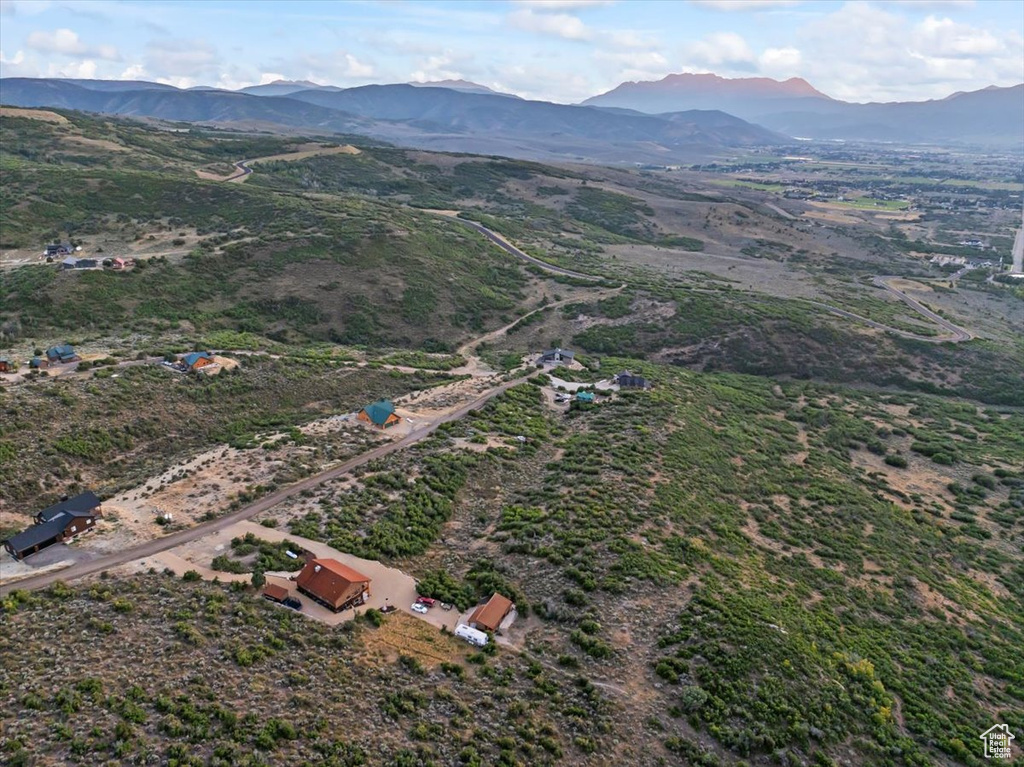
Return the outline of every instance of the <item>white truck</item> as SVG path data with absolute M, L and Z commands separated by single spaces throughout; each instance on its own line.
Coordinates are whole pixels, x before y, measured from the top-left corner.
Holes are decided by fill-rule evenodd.
M 489 639 L 486 633 L 473 628 L 465 624 L 459 624 L 454 632 L 454 636 L 461 638 L 473 645 L 480 647 L 485 647 L 488 643 Z

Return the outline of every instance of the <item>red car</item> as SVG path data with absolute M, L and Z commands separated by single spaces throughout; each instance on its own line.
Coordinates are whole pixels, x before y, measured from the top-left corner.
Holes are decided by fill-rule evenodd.
M 427 597 L 419 596 L 416 601 L 420 604 L 426 605 L 428 607 L 432 607 L 436 604 L 436 600 L 432 598 Z

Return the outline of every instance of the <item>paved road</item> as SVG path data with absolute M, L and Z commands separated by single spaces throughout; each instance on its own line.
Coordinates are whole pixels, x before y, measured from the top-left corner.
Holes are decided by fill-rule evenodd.
M 347 474 L 356 468 L 376 459 L 381 458 L 420 442 L 445 423 L 462 418 L 471 410 L 479 408 L 492 398 L 527 380 L 527 375 L 514 380 L 500 384 L 457 410 L 424 427 L 398 440 L 378 447 L 350 459 L 328 470 L 306 478 L 266 496 L 239 510 L 212 521 L 141 544 L 115 553 L 72 565 L 66 568 L 14 581 L 9 584 L 0 584 L 0 597 L 14 590 L 38 590 L 59 581 L 74 580 L 168 550 L 218 531 L 267 510 L 300 493 Z
M 238 182 L 251 174 L 254 171 L 246 164 L 252 161 L 250 160 L 242 160 L 232 164 L 239 171 L 222 180 L 230 182 Z
M 905 336 L 930 341 L 948 341 L 959 342 L 968 341 L 973 338 L 971 333 L 933 311 L 905 293 L 889 285 L 887 281 L 896 278 L 892 277 L 877 276 L 872 279 L 875 285 L 882 288 L 902 301 L 922 315 L 947 331 L 950 335 L 943 337 L 924 337 L 909 333 L 902 333 L 894 329 L 891 330 Z
M 872 279 L 875 285 L 884 289 L 933 322 L 948 331 L 948 335 L 926 336 L 895 328 L 848 311 L 820 302 L 809 300 L 808 303 L 841 317 L 855 321 L 902 337 L 931 343 L 960 342 L 971 340 L 973 336 L 967 331 L 937 314 L 903 292 L 890 286 L 885 280 L 894 278 L 877 276 Z
M 1011 273 L 1016 274 L 1024 273 L 1024 210 L 1022 210 L 1022 223 L 1016 234 L 1012 250 L 1011 269 Z
M 551 273 L 569 277 L 591 281 L 601 281 L 605 278 L 573 271 L 553 265 L 530 255 L 524 252 L 500 235 L 477 222 L 451 215 L 444 215 L 447 219 L 452 220 L 476 230 L 492 242 L 508 253 L 539 267 Z

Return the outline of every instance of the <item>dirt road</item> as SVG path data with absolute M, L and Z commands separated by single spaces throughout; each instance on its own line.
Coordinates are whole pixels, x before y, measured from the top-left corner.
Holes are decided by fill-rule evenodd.
M 248 519 L 308 489 L 312 489 L 326 482 L 336 479 L 369 462 L 386 456 L 422 441 L 445 423 L 460 419 L 472 410 L 479 408 L 492 398 L 527 380 L 527 375 L 496 386 L 460 408 L 394 442 L 379 446 L 323 472 L 309 477 L 264 497 L 237 511 L 217 519 L 113 554 L 74 564 L 67 568 L 18 580 L 8 584 L 0 584 L 0 596 L 15 590 L 37 590 L 58 581 L 68 581 L 84 577 L 144 557 L 148 557 L 221 530 L 242 520 Z

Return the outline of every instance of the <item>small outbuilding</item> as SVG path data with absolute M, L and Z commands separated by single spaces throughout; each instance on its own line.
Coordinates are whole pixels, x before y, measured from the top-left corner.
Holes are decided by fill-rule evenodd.
M 385 429 L 395 425 L 400 422 L 400 418 L 396 415 L 394 406 L 392 402 L 388 400 L 379 400 L 363 408 L 358 415 L 358 419 L 381 429 Z
M 270 601 L 279 603 L 288 597 L 288 590 L 280 585 L 274 584 L 267 584 L 263 591 L 263 596 Z
M 38 512 L 34 525 L 4 541 L 4 546 L 16 559 L 20 560 L 54 544 L 68 541 L 95 528 L 96 520 L 101 514 L 101 502 L 93 492 L 87 492 L 66 500 Z
M 30 369 L 34 370 L 47 368 L 49 363 L 47 359 L 39 357 L 33 357 L 29 364 Z
M 576 400 L 581 403 L 590 404 L 594 403 L 595 399 L 595 393 L 588 391 L 578 391 L 576 395 Z
M 6 357 L 0 356 L 0 373 L 8 373 L 16 371 L 16 365 L 11 359 Z
M 320 604 L 335 612 L 363 604 L 370 596 L 370 578 L 334 559 L 318 558 L 308 562 L 296 578 L 298 590 Z
M 509 599 L 495 592 L 487 602 L 477 606 L 466 623 L 472 628 L 483 631 L 496 632 L 503 620 L 515 609 L 515 605 Z
M 558 348 L 543 351 L 539 359 L 539 363 L 544 364 L 550 364 L 555 365 L 573 363 L 576 354 L 572 351 Z

